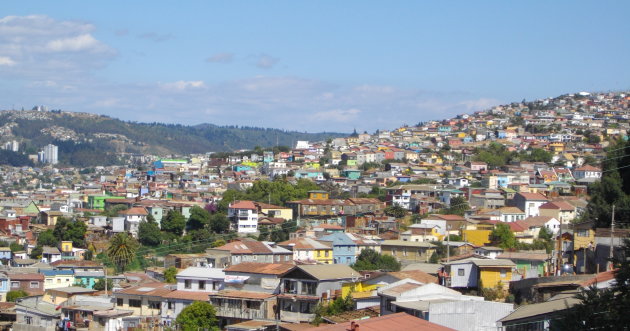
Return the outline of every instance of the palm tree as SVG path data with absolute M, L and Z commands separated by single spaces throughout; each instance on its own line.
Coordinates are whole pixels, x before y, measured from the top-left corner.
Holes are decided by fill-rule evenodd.
M 135 257 L 139 244 L 136 239 L 126 233 L 117 233 L 111 240 L 110 246 L 107 250 L 107 254 L 109 258 L 117 267 L 119 271 L 124 271 L 125 267 L 133 261 Z

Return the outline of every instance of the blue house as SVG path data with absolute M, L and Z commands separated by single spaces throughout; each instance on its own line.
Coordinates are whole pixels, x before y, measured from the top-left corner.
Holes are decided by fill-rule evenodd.
M 75 283 L 85 285 L 89 289 L 93 289 L 95 284 L 97 280 L 105 278 L 104 271 L 81 271 L 75 270 Z
M 356 180 L 360 178 L 361 176 L 361 170 L 351 169 L 346 169 L 342 171 L 342 176 L 352 180 Z
M 340 264 L 351 265 L 356 262 L 357 250 L 357 246 L 355 242 L 345 233 L 337 232 L 339 233 L 334 233 L 319 238 L 318 240 L 332 242 L 333 248 L 333 256 L 335 264 Z

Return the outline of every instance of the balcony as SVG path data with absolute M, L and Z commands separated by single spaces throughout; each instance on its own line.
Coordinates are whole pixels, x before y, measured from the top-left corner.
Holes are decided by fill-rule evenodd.
M 238 308 L 216 307 L 217 312 L 217 316 L 228 318 L 251 319 L 263 319 L 267 318 L 264 313 L 263 309 Z
M 315 313 L 304 313 L 287 311 L 281 310 L 280 313 L 280 317 L 281 321 L 286 322 L 298 323 L 303 322 L 308 322 L 312 321 L 315 317 Z

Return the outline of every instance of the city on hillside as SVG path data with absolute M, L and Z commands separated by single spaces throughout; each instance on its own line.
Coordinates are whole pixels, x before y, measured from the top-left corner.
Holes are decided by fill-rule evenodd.
M 451 118 L 351 134 L 322 141 L 296 141 L 293 146 L 264 146 L 228 152 L 209 151 L 190 155 L 166 155 L 117 152 L 125 164 L 76 168 L 59 161 L 63 149 L 53 143 L 22 151 L 24 144 L 9 128 L 1 131 L 0 144 L 5 152 L 0 177 L 0 328 L 8 330 L 287 330 L 379 330 L 401 324 L 400 330 L 527 330 L 566 329 L 584 303 L 577 295 L 585 291 L 598 291 L 604 298 L 614 298 L 627 281 L 629 262 L 621 258 L 630 252 L 630 168 L 624 164 L 630 159 L 630 92 L 587 93 L 581 92 L 541 100 L 517 102 Z M 7 156 L 27 158 L 32 165 L 8 166 Z M 51 135 L 64 136 L 63 127 L 46 128 Z

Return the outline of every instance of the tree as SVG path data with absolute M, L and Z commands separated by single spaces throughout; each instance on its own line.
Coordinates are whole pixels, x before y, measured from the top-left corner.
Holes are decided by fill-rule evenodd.
M 186 225 L 186 219 L 182 214 L 175 210 L 169 210 L 166 216 L 161 222 L 161 229 L 166 232 L 171 233 L 177 236 L 182 236 L 183 232 Z
M 363 249 L 359 255 L 356 262 L 352 267 L 356 270 L 360 271 L 365 270 L 378 270 L 399 271 L 401 268 L 401 264 L 393 256 L 387 255 L 383 255 L 371 249 Z
M 151 246 L 158 246 L 161 242 L 161 234 L 160 229 L 157 222 L 149 220 L 150 221 L 143 221 L 139 224 L 138 233 L 138 238 L 140 243 L 144 245 Z
M 58 218 L 54 228 L 53 233 L 54 237 L 59 241 L 72 241 L 74 246 L 79 247 L 85 247 L 85 236 L 87 229 L 87 225 L 83 222 L 70 219 L 62 217 Z
M 463 216 L 464 215 L 466 211 L 470 209 L 470 207 L 466 199 L 462 196 L 457 196 L 453 198 L 452 198 L 450 202 L 450 206 L 451 207 L 443 209 L 445 213 Z
M 34 247 L 29 255 L 32 259 L 37 259 L 38 261 L 41 257 L 43 253 L 43 248 L 42 246 L 38 244 L 35 248 Z
M 626 239 L 622 247 L 622 252 L 612 260 L 615 268 L 615 282 L 613 282 L 611 287 L 604 289 L 599 289 L 594 286 L 584 290 L 576 296 L 581 302 L 568 309 L 562 317 L 551 321 L 551 330 L 594 330 L 598 329 L 609 330 L 627 330 L 630 323 L 630 289 L 630 240 Z
M 209 222 L 210 217 L 210 213 L 206 210 L 198 206 L 193 206 L 190 212 L 191 214 L 186 225 L 187 230 L 196 230 L 204 228 Z
M 218 213 L 211 215 L 208 221 L 208 225 L 211 230 L 216 233 L 224 233 L 229 231 L 230 225 L 230 221 L 225 214 L 221 213 Z
M 393 205 L 395 206 L 389 206 L 384 209 L 384 213 L 389 216 L 391 216 L 397 218 L 402 218 L 407 215 L 407 210 L 404 208 L 398 205 Z
M 176 283 L 177 268 L 173 267 L 168 267 L 170 268 L 165 269 L 164 274 L 165 282 L 168 283 Z
M 17 290 L 13 290 L 8 292 L 6 296 L 6 301 L 9 302 L 14 302 L 19 298 L 28 296 L 28 293 L 25 291 L 21 289 Z
M 107 255 L 119 271 L 124 271 L 127 266 L 135 259 L 137 250 L 139 245 L 136 239 L 126 233 L 119 233 L 112 237 L 110 245 L 107 251 Z
M 47 230 L 40 233 L 39 234 L 37 238 L 37 244 L 43 246 L 55 247 L 59 245 L 59 240 L 54 236 L 52 228 Z
M 101 279 L 96 280 L 94 284 L 93 289 L 97 291 L 104 291 L 105 289 L 105 279 L 103 278 L 99 278 Z M 107 287 L 108 291 L 111 291 L 113 288 L 113 280 L 111 279 L 107 279 Z
M 179 328 L 184 331 L 196 331 L 202 329 L 217 331 L 219 330 L 218 323 L 214 306 L 208 302 L 204 301 L 195 301 L 180 312 L 176 319 L 176 323 Z
M 506 249 L 515 248 L 517 244 L 516 237 L 507 224 L 500 223 L 495 226 L 490 235 L 490 240 L 493 245 Z

